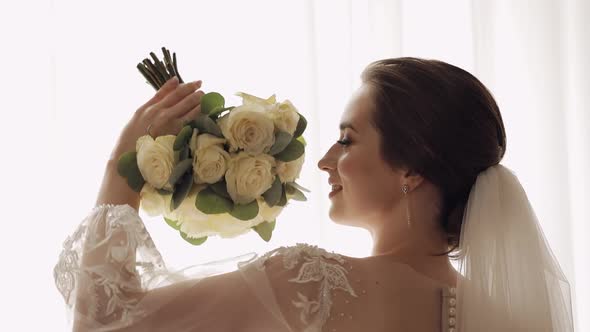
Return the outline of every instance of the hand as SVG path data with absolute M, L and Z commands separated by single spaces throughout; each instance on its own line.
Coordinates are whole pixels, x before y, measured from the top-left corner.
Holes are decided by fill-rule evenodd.
M 154 137 L 171 134 L 176 135 L 182 129 L 182 125 L 186 122 L 195 119 L 200 112 L 200 101 L 205 92 L 198 90 L 201 86 L 201 81 L 197 81 L 184 84 L 179 84 L 178 79 L 174 77 L 165 83 L 149 101 L 137 109 L 132 118 L 122 131 L 114 150 L 111 159 L 116 159 L 124 152 L 135 150 L 135 144 L 138 138 L 147 134 L 146 129 L 151 123 L 150 134 Z

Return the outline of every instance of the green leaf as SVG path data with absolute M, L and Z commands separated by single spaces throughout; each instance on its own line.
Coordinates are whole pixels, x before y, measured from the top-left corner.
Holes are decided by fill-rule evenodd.
M 189 125 L 185 125 L 181 130 L 178 135 L 177 135 L 173 145 L 173 150 L 175 151 L 179 151 L 183 149 L 188 143 L 191 137 L 193 132 L 193 128 Z
M 194 128 L 198 129 L 199 133 L 208 133 L 215 136 L 223 138 L 223 135 L 220 128 L 215 121 L 208 116 L 204 114 L 200 114 L 194 121 L 194 123 L 191 123 L 191 126 L 194 125 Z
M 207 115 L 208 115 L 217 108 L 224 108 L 225 102 L 224 97 L 220 94 L 216 92 L 210 92 L 202 96 L 201 101 L 201 113 Z
M 180 230 L 180 225 L 177 224 L 177 223 L 178 222 L 171 219 L 167 219 L 169 218 L 164 217 L 165 222 L 174 229 L 176 230 Z
M 174 162 L 176 165 L 182 161 L 190 158 L 190 148 L 188 144 L 181 150 L 179 151 L 174 151 Z
M 233 208 L 229 214 L 238 219 L 243 220 L 250 220 L 254 218 L 258 215 L 259 209 L 257 200 L 253 200 L 253 201 L 247 204 L 241 205 L 243 204 L 234 204 Z
M 307 199 L 303 192 L 298 189 L 299 188 L 294 187 L 291 183 L 287 183 L 285 187 L 286 191 L 289 196 L 292 196 L 289 198 L 299 201 L 307 201 Z
M 301 142 L 304 146 L 304 148 L 307 144 L 306 141 L 303 136 L 299 136 L 298 138 L 297 136 L 297 140 Z
M 310 191 L 311 190 L 307 189 L 304 187 L 295 182 L 290 182 L 292 183 L 288 183 L 292 186 L 302 191 L 309 193 Z
M 117 165 L 117 172 L 121 177 L 126 178 L 128 186 L 135 192 L 140 192 L 145 182 L 137 164 L 137 154 L 135 151 L 131 151 L 125 153 L 120 156 Z
M 293 138 L 289 133 L 282 131 L 278 131 L 275 135 L 275 142 L 271 148 L 269 152 L 270 155 L 275 155 L 283 151 L 289 144 Z
M 195 205 L 197 209 L 206 214 L 217 214 L 226 213 L 231 211 L 233 207 L 233 202 L 229 199 L 222 196 L 216 193 L 209 186 L 201 191 L 197 194 Z
M 119 158 L 117 166 L 117 170 L 119 175 L 123 177 L 127 178 L 129 174 L 133 171 L 134 168 L 138 168 L 137 163 L 137 153 L 134 151 L 130 151 L 122 154 Z
M 145 181 L 139 172 L 139 170 L 138 169 L 136 174 L 132 174 L 127 178 L 127 182 L 130 188 L 134 191 L 138 193 L 141 192 L 142 189 L 145 183 Z
M 185 159 L 181 161 L 173 168 L 173 169 L 168 180 L 168 182 L 171 186 L 175 186 L 177 182 L 192 166 L 192 160 L 190 159 Z
M 265 221 L 257 225 L 252 227 L 253 230 L 257 232 L 262 239 L 267 242 L 270 241 L 274 229 L 276 224 L 276 220 L 271 222 Z
M 162 189 L 155 188 L 155 189 L 159 194 L 164 196 L 173 194 L 173 191 L 169 191 L 165 189 L 162 188 Z
M 279 176 L 276 176 L 274 181 L 270 189 L 269 189 L 262 195 L 265 201 L 269 207 L 272 207 L 276 205 L 280 200 L 282 195 L 283 189 Z
M 228 192 L 227 190 L 227 186 L 226 182 L 223 178 L 222 180 L 210 185 L 210 188 L 217 194 L 228 199 L 232 199 Z
M 192 126 L 191 123 L 195 120 L 184 120 L 182 124 L 182 127 L 189 126 L 193 127 Z
M 283 185 L 283 189 L 281 195 L 279 202 L 275 205 L 283 207 L 287 204 L 286 189 L 286 185 Z
M 184 145 L 186 146 L 180 151 L 179 156 L 179 161 L 180 161 L 184 160 L 189 159 L 190 155 L 190 149 L 188 145 Z
M 296 139 L 293 139 L 285 149 L 281 152 L 274 156 L 278 160 L 285 162 L 289 162 L 297 159 L 303 154 L 305 149 L 302 143 Z
M 198 128 L 197 123 L 197 121 L 193 119 L 194 120 L 191 120 L 185 123 L 187 124 L 184 125 L 190 125 L 192 129 Z
M 180 206 L 182 202 L 188 195 L 193 184 L 193 172 L 188 172 L 184 174 L 176 186 L 174 192 L 172 196 L 172 210 L 176 210 Z
M 306 129 L 307 125 L 307 121 L 305 117 L 302 114 L 298 113 L 300 117 L 295 131 L 293 136 L 295 137 L 299 137 L 303 134 Z
M 234 108 L 236 107 L 232 106 L 230 107 L 218 107 L 214 109 L 208 114 L 209 116 L 210 117 L 215 119 L 216 118 L 222 113 L 226 111 L 230 111 Z
M 200 245 L 204 243 L 207 239 L 208 238 L 207 236 L 199 238 L 191 238 L 185 233 L 181 231 L 180 230 L 180 234 L 183 239 L 189 243 L 193 245 Z

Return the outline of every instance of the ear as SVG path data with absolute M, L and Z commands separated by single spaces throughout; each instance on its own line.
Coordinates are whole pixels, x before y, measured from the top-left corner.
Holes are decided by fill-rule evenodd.
M 424 179 L 421 175 L 413 171 L 407 170 L 403 172 L 402 179 L 402 183 L 404 184 L 408 184 L 410 188 L 410 191 L 413 191 L 423 183 Z

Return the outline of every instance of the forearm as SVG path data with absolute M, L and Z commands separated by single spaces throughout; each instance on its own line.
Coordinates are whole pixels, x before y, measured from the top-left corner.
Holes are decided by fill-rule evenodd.
M 134 267 L 136 260 L 136 248 L 128 237 L 129 227 L 112 228 L 107 220 L 109 216 L 105 211 L 93 217 L 92 221 L 88 226 L 88 232 L 81 251 L 80 271 L 77 280 L 75 323 L 72 331 L 87 331 L 92 330 L 103 324 L 107 324 L 121 319 L 120 315 L 125 309 L 125 305 L 114 307 L 114 313 L 109 312 L 109 302 L 115 299 L 130 301 L 137 300 L 141 295 L 138 288 L 134 292 L 126 288 L 126 292 L 121 292 L 121 285 L 135 284 L 140 285 L 139 278 L 135 270 L 130 270 L 125 267 Z M 96 202 L 96 206 L 106 204 L 129 205 L 137 211 L 139 207 L 140 195 L 128 186 L 126 179 L 118 174 L 117 169 L 118 158 L 122 153 L 135 150 L 130 142 L 129 144 L 119 144 L 113 151 L 106 164 L 103 178 Z M 126 248 L 124 257 L 120 255 L 121 248 Z M 110 292 L 106 292 L 106 288 L 110 288 Z M 117 252 L 119 256 L 112 256 Z
M 103 204 L 128 204 L 136 210 L 139 210 L 140 200 L 139 193 L 132 190 L 127 184 L 127 180 L 118 174 L 117 169 L 118 157 L 125 152 L 134 150 L 134 147 L 130 146 L 122 146 L 115 149 L 107 163 L 101 186 L 97 197 L 96 206 Z
M 104 324 L 124 322 L 125 312 L 134 308 L 134 304 L 142 297 L 141 280 L 136 268 L 136 254 L 138 243 L 132 239 L 136 236 L 136 228 L 132 225 L 137 223 L 133 214 L 123 214 L 123 210 L 119 210 L 119 217 L 113 218 L 107 208 L 96 210 L 92 218 L 88 220 L 84 237 L 80 244 L 79 251 L 81 258 L 79 265 L 75 271 L 76 281 L 76 299 L 73 331 L 92 331 Z M 122 196 L 106 195 L 107 202 L 132 203 Z M 104 185 L 109 182 L 110 173 L 107 165 L 107 173 L 102 187 L 112 191 L 113 185 Z

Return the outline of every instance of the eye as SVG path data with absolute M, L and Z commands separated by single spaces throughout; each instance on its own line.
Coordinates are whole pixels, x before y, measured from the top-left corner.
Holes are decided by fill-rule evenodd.
M 343 146 L 347 146 L 351 143 L 349 139 L 345 138 L 342 139 L 337 141 L 337 143 L 343 145 Z

